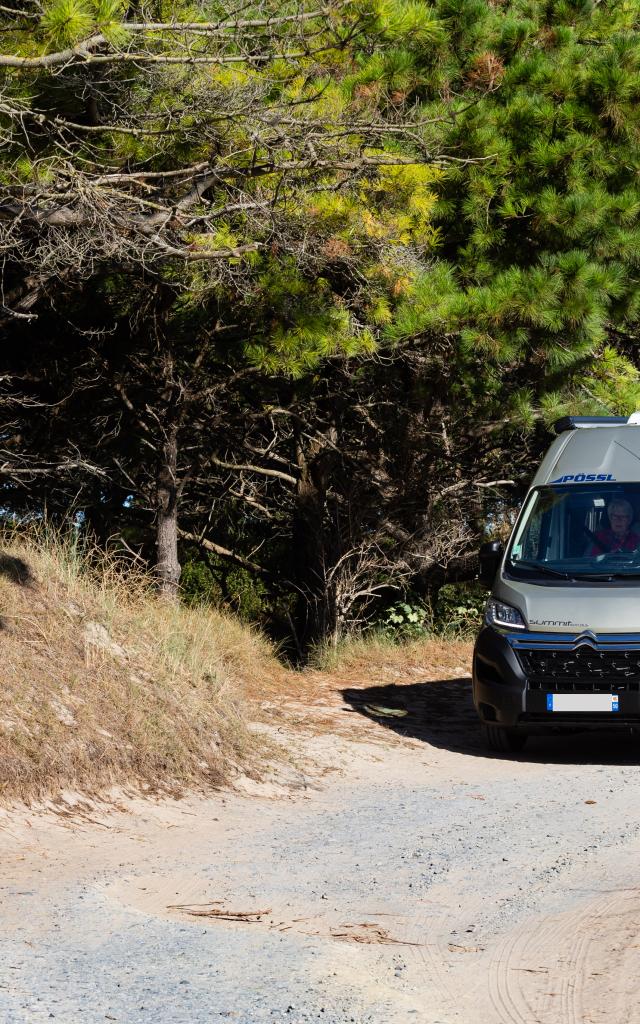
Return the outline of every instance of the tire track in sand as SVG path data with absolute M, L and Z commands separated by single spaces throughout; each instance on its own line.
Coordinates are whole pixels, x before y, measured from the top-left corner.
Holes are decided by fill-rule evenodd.
M 546 917 L 537 923 L 530 921 L 505 937 L 490 961 L 488 981 L 490 1003 L 495 1014 L 495 1024 L 625 1024 L 632 1024 L 640 1019 L 640 978 L 637 969 L 640 929 L 640 889 L 606 892 L 577 909 Z

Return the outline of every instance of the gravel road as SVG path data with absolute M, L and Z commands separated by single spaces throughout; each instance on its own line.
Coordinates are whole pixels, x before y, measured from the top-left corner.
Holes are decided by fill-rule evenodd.
M 1 817 L 0 1020 L 5 1024 L 123 1022 L 157 1024 L 259 1024 L 263 1022 L 352 1024 L 622 1024 L 640 1021 L 640 898 L 636 879 L 640 854 L 640 741 L 624 737 L 605 740 L 582 736 L 533 740 L 525 754 L 509 760 L 483 754 L 470 708 L 468 679 L 366 691 L 356 688 L 322 698 L 323 729 L 285 737 L 297 752 L 295 764 L 279 784 L 174 802 L 129 801 L 119 809 L 95 808 L 76 817 L 18 812 Z M 405 719 L 375 720 L 358 712 L 372 698 L 410 711 Z M 244 922 L 197 915 L 202 912 L 254 915 Z

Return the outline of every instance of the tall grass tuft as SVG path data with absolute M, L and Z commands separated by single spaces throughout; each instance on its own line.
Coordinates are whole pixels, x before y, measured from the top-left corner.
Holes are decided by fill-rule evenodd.
M 344 638 L 336 647 L 327 645 L 316 649 L 311 663 L 313 668 L 323 672 L 331 672 L 339 675 L 352 672 L 371 675 L 372 679 L 377 672 L 391 670 L 394 674 L 436 666 L 445 669 L 460 665 L 470 665 L 472 643 L 466 636 L 429 634 L 416 638 L 399 638 L 384 630 L 373 630 L 362 634 Z

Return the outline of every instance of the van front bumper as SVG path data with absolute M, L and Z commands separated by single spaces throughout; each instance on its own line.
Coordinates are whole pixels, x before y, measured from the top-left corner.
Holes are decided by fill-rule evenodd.
M 640 634 L 600 635 L 537 633 L 522 631 L 507 633 L 485 625 L 477 638 L 473 659 L 473 701 L 482 722 L 536 731 L 540 728 L 603 729 L 635 726 L 640 729 Z M 553 712 L 546 708 L 549 693 L 585 693 L 610 692 L 618 697 L 618 712 Z M 533 664 L 539 668 L 528 672 L 524 666 Z

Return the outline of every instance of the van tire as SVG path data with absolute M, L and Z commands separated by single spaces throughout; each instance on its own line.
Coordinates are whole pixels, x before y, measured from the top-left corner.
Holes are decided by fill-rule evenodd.
M 483 730 L 485 742 L 490 750 L 501 753 L 515 753 L 519 752 L 524 748 L 527 738 L 526 734 L 519 732 L 514 729 L 506 728 L 491 724 L 483 724 Z

